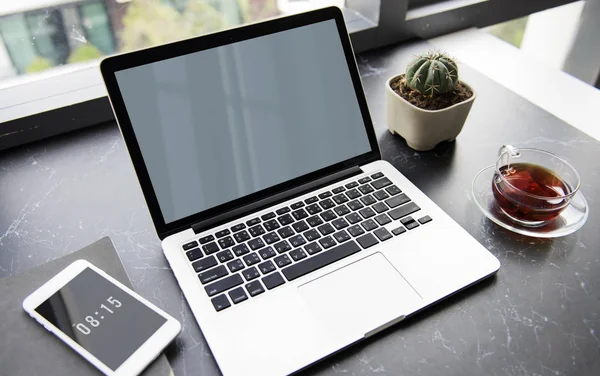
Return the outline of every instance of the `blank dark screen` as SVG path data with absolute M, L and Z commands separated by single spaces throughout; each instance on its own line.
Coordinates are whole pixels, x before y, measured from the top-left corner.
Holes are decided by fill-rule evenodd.
M 165 221 L 171 222 L 369 152 L 371 148 L 335 21 L 330 20 L 116 72 L 117 82 Z
M 101 276 L 90 268 L 86 268 L 34 310 L 114 371 L 126 360 L 165 323 L 166 319 L 149 308 Z

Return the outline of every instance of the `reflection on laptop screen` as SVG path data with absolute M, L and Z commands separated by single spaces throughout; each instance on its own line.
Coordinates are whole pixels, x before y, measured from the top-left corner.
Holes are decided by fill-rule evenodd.
M 116 72 L 117 81 L 165 221 L 171 222 L 365 153 L 371 150 L 335 21 L 331 20 Z

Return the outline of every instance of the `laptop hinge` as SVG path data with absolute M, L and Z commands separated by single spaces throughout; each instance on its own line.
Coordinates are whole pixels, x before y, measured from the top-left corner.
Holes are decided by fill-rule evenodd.
M 251 213 L 279 203 L 317 189 L 334 183 L 355 175 L 363 173 L 359 166 L 354 166 L 349 168 L 312 181 L 285 191 L 231 210 L 225 213 L 211 217 L 196 223 L 191 226 L 193 230 L 196 234 L 219 225 L 236 219 Z

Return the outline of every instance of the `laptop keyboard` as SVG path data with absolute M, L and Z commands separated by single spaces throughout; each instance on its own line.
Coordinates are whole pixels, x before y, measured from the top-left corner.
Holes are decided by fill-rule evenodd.
M 420 207 L 380 172 L 370 175 L 279 209 L 189 242 L 182 247 L 217 312 L 245 301 L 349 256 L 430 222 L 432 218 L 426 215 L 416 220 L 410 215 L 419 211 Z M 386 227 L 393 228 L 390 233 Z

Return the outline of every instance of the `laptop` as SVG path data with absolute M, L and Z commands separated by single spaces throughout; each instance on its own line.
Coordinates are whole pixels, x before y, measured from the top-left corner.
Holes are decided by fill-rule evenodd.
M 100 64 L 108 95 L 166 257 L 223 375 L 284 375 L 298 371 L 350 345 L 375 334 L 434 303 L 497 272 L 500 262 L 381 156 L 351 45 L 340 9 L 331 7 L 107 58 Z

